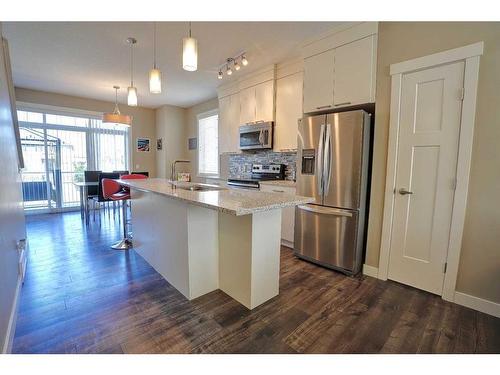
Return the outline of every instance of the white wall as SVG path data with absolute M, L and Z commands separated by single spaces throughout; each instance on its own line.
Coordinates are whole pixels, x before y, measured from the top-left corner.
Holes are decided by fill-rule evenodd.
M 18 255 L 15 242 L 26 237 L 25 228 L 25 222 L 22 203 L 22 193 L 20 176 L 18 169 L 16 142 L 11 114 L 10 101 L 4 57 L 0 52 L 0 164 L 2 168 L 2 177 L 0 181 L 0 352 L 5 349 L 10 320 L 16 294 L 18 279 Z
M 156 109 L 156 138 L 162 138 L 162 150 L 156 150 L 156 139 L 154 145 L 156 152 L 156 173 L 157 177 L 170 178 L 170 167 L 172 162 L 176 159 L 185 159 L 188 157 L 187 152 L 186 109 L 174 106 L 166 105 Z M 176 170 L 181 171 L 189 170 L 185 165 L 179 164 Z

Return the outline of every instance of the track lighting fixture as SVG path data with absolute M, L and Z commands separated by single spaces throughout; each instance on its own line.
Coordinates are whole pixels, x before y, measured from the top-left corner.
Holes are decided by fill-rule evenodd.
M 229 76 L 233 74 L 233 68 L 235 72 L 240 70 L 242 66 L 246 66 L 248 65 L 248 61 L 246 57 L 245 53 L 242 53 L 233 58 L 231 57 L 226 59 L 226 61 L 223 65 L 219 67 L 218 74 L 218 79 L 221 80 L 223 79 L 223 71 L 224 67 L 227 75 Z
M 247 66 L 248 65 L 248 61 L 244 53 L 241 58 L 241 62 L 243 66 Z

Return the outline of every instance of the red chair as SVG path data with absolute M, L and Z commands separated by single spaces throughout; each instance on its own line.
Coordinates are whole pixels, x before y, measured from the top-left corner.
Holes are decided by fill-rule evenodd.
M 126 200 L 130 200 L 130 192 L 122 189 L 122 185 L 119 184 L 116 180 L 104 178 L 102 181 L 102 190 L 104 198 L 114 201 L 123 201 L 122 207 L 123 219 L 123 239 L 117 243 L 111 246 L 113 249 L 122 250 L 127 250 L 133 247 L 132 242 L 128 237 L 127 228 L 126 211 L 127 213 L 126 204 Z
M 114 201 L 123 201 L 122 207 L 123 225 L 123 239 L 117 243 L 111 246 L 113 249 L 122 250 L 127 250 L 133 247 L 133 244 L 128 235 L 127 226 L 127 208 L 126 201 L 130 199 L 131 197 L 129 189 L 122 186 L 116 180 L 103 178 L 102 181 L 102 189 L 104 198 Z M 120 178 L 124 180 L 141 179 L 146 179 L 146 176 L 138 174 L 131 174 L 127 175 L 122 175 Z

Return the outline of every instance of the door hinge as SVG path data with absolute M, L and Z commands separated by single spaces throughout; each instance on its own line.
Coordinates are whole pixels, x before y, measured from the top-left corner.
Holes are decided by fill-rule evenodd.
M 463 101 L 464 100 L 465 92 L 465 88 L 463 87 L 462 86 L 459 98 L 459 100 Z
M 447 269 L 447 263 L 448 262 L 444 263 L 443 272 L 444 273 L 446 273 Z

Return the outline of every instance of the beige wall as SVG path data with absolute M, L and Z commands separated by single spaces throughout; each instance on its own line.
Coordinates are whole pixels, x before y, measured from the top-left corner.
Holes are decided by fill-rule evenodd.
M 8 328 L 15 297 L 18 278 L 18 253 L 16 247 L 16 241 L 26 238 L 25 223 L 22 201 L 21 179 L 18 170 L 18 164 L 16 142 L 11 114 L 10 97 L 7 84 L 7 78 L 2 50 L 0 47 L 0 164 L 2 168 L 2 177 L 0 181 L 0 352 L 10 349 L 3 345 L 7 342 Z M 0 36 L 1 34 L 1 23 L 0 25 Z
M 156 166 L 155 145 L 156 141 L 155 126 L 155 110 L 141 107 L 129 107 L 121 103 L 119 106 L 122 113 L 132 115 L 133 117 L 133 124 L 131 128 L 130 140 L 131 152 L 131 162 L 130 166 L 131 170 L 142 171 L 148 171 L 151 176 L 155 176 L 156 170 Z M 65 95 L 20 88 L 16 88 L 16 100 L 22 102 L 39 104 L 100 112 L 108 112 L 114 110 L 114 103 L 84 98 Z M 151 138 L 151 152 L 137 152 L 135 146 L 137 137 Z M 110 92 L 110 98 L 113 98 L 113 92 Z
M 186 116 L 187 134 L 186 132 L 187 138 L 198 138 L 197 131 L 197 116 L 202 113 L 216 109 L 218 109 L 218 100 L 219 99 L 215 98 L 208 101 L 199 104 L 189 108 L 188 107 Z M 196 177 L 197 169 L 197 150 L 187 150 L 187 156 L 191 162 L 191 169 L 192 177 L 194 181 L 200 181 L 200 179 Z M 221 162 L 220 168 L 223 169 L 224 168 L 224 164 L 225 163 Z M 186 141 L 186 149 L 187 147 L 187 139 Z
M 164 178 L 170 178 L 170 167 L 173 160 L 178 159 L 186 159 L 188 156 L 187 138 L 186 115 L 187 110 L 183 108 L 166 105 L 156 109 L 156 134 L 157 138 L 162 138 L 163 149 L 156 152 L 156 163 L 157 169 L 156 176 Z M 189 169 L 179 163 L 179 167 L 175 170 L 183 171 Z
M 496 302 L 500 302 L 500 131 L 500 23 L 383 23 L 379 26 L 376 107 L 373 171 L 366 264 L 378 266 L 381 233 L 385 180 L 390 101 L 390 86 L 389 65 L 395 63 L 481 41 L 485 43 L 484 54 L 481 58 L 472 162 L 468 201 L 457 287 L 459 291 Z

